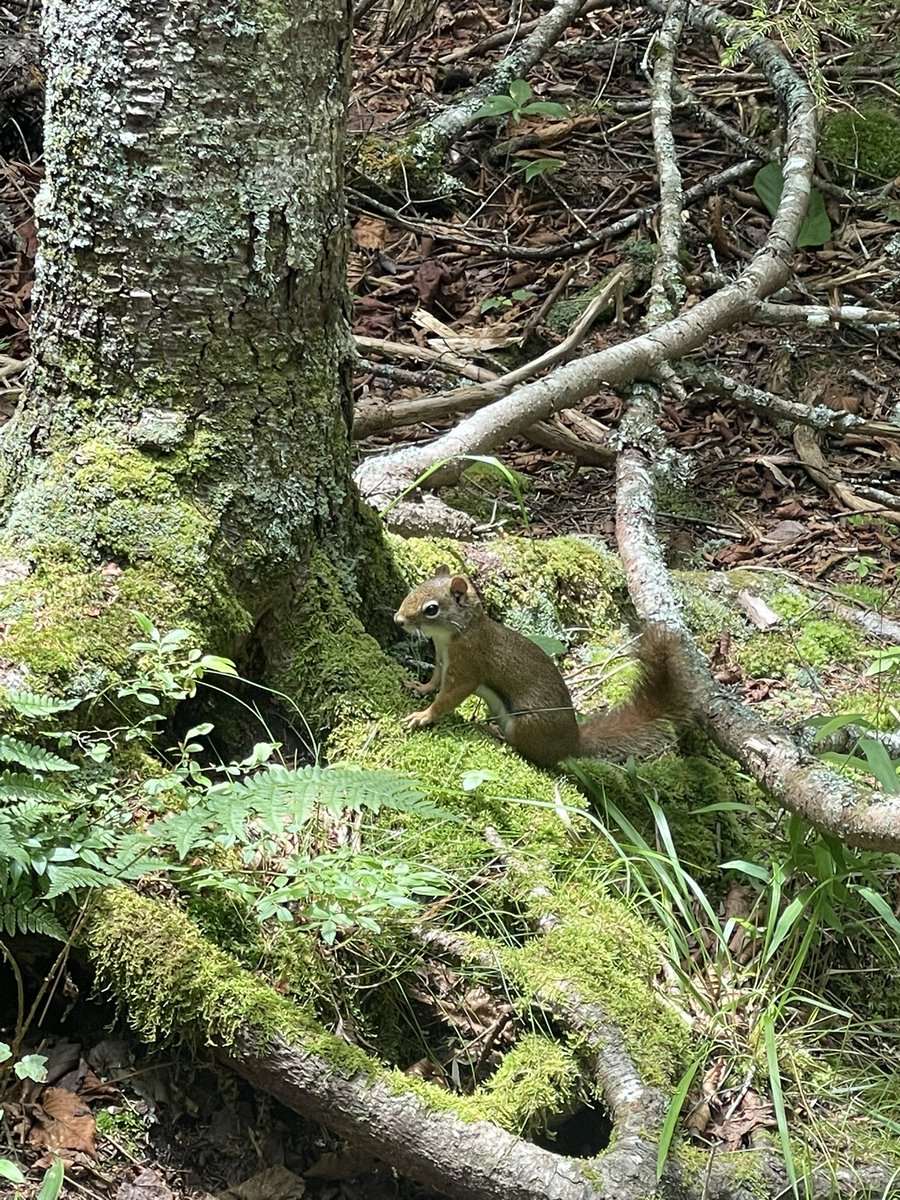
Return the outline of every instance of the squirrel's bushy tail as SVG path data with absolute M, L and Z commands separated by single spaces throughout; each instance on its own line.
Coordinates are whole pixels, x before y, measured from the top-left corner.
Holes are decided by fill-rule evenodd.
M 671 740 L 673 726 L 690 712 L 682 671 L 678 670 L 682 655 L 678 639 L 663 625 L 646 626 L 642 633 L 637 654 L 639 672 L 629 699 L 607 713 L 590 718 L 578 726 L 578 756 L 602 757 L 607 760 L 622 761 L 631 755 L 639 757 L 664 749 Z

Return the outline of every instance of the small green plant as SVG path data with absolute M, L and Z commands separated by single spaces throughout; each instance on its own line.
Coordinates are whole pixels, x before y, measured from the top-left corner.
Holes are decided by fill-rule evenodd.
M 497 474 L 509 487 L 517 501 L 523 523 L 526 527 L 530 524 L 524 501 L 524 494 L 521 478 L 513 471 L 494 456 L 480 455 L 461 455 L 456 458 L 450 457 L 439 460 L 419 475 L 379 512 L 382 518 L 411 493 L 419 489 L 427 480 L 447 467 L 459 461 L 463 461 L 480 465 L 481 469 L 487 469 Z
M 808 209 L 797 238 L 797 248 L 822 245 L 832 238 L 832 226 L 826 210 L 822 193 L 816 187 L 811 188 Z M 754 177 L 754 189 L 770 215 L 774 217 L 781 199 L 783 188 L 783 175 L 780 165 L 775 162 L 770 162 L 760 169 Z
M 490 94 L 474 115 L 474 119 L 491 118 L 504 116 L 509 118 L 513 124 L 519 123 L 523 117 L 541 115 L 565 120 L 569 115 L 568 109 L 563 105 L 554 102 L 533 100 L 533 90 L 525 79 L 517 79 L 512 81 L 506 94 Z
M 0 1096 L 2 1096 L 7 1073 L 11 1069 L 18 1081 L 29 1080 L 40 1083 L 47 1078 L 46 1068 L 47 1057 L 39 1054 L 26 1055 L 16 1058 L 11 1047 L 6 1042 L 0 1042 Z M 35 1200 L 56 1200 L 61 1191 L 64 1180 L 64 1165 L 62 1159 L 56 1157 L 51 1165 L 46 1171 Z M 0 1156 L 0 1180 L 6 1180 L 17 1185 L 27 1184 L 26 1176 L 16 1162 L 9 1158 Z M 0 1120 L 2 1120 L 2 1108 L 0 1108 Z
M 860 581 L 864 580 L 875 571 L 880 569 L 880 565 L 877 560 L 870 556 L 862 555 L 856 560 L 843 566 L 845 570 L 857 576 Z
M 515 303 L 533 299 L 535 293 L 527 289 L 517 289 L 508 296 L 498 296 L 485 298 L 481 303 L 479 310 L 482 314 L 491 311 L 511 308 Z
M 537 159 L 529 159 L 519 156 L 515 161 L 519 164 L 519 168 L 523 171 L 525 181 L 529 182 L 536 178 L 543 177 L 555 173 L 564 165 L 564 161 L 560 159 L 545 157 Z

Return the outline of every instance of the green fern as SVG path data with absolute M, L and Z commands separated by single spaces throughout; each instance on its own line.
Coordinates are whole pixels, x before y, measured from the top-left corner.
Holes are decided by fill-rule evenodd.
M 15 762 L 29 769 L 40 772 L 70 772 L 78 770 L 77 766 L 55 754 L 42 748 L 5 735 L 0 735 L 0 760 Z
M 7 690 L 2 693 L 2 699 L 18 714 L 28 718 L 45 718 L 60 712 L 73 709 L 82 701 L 78 698 L 67 700 L 61 700 L 48 695 L 23 691 Z
M 171 845 L 180 860 L 201 848 L 217 846 L 226 848 L 302 832 L 318 808 L 337 816 L 346 811 L 359 812 L 365 809 L 374 813 L 386 810 L 417 815 L 431 820 L 456 821 L 456 817 L 426 799 L 410 777 L 394 771 L 312 766 L 291 769 L 275 764 L 247 778 L 215 786 L 193 806 L 155 822 L 150 833 L 155 843 Z
M 27 774 L 5 770 L 0 773 L 0 805 L 20 800 L 44 800 L 58 805 L 63 798 L 64 793 L 60 792 L 55 786 Z
M 0 930 L 11 936 L 24 933 L 44 935 L 64 942 L 68 936 L 66 929 L 46 903 L 30 897 L 18 896 L 11 900 L 0 899 Z

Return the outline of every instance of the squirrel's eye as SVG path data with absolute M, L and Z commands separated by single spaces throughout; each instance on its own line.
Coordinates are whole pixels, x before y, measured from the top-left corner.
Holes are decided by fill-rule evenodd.
M 424 605 L 422 610 L 424 615 L 431 618 L 436 617 L 439 612 L 439 604 L 435 601 L 430 601 Z

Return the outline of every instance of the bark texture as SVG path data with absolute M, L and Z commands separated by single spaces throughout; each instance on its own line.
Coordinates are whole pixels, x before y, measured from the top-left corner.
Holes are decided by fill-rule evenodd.
M 62 557 L 88 565 L 112 562 L 126 572 L 144 565 L 160 585 L 192 590 L 198 606 L 218 578 L 217 624 L 239 633 L 286 595 L 312 539 L 327 539 L 340 552 L 354 523 L 348 502 L 348 415 L 344 373 L 347 352 L 341 159 L 349 19 L 346 6 L 317 0 L 302 5 L 110 0 L 81 5 L 49 0 L 43 13 L 47 60 L 46 182 L 41 199 L 34 364 L 27 401 L 4 441 L 8 547 L 34 562 Z

